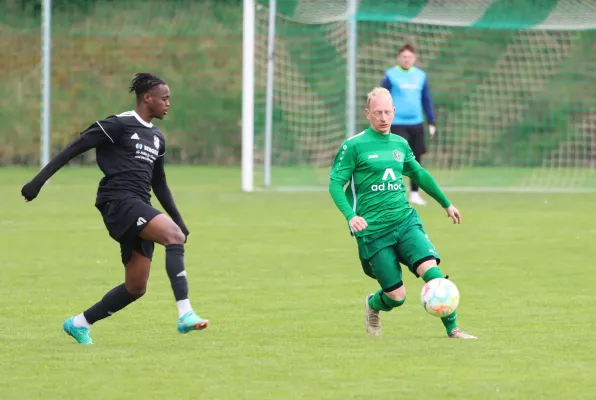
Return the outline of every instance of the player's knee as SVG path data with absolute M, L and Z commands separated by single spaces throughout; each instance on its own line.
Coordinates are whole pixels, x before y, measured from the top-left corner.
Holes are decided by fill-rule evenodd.
M 429 257 L 429 258 L 421 260 L 414 264 L 414 268 L 418 276 L 423 277 L 426 273 L 428 271 L 432 269 L 437 267 L 437 262 L 435 258 L 433 257 Z
M 402 282 L 398 288 L 392 289 L 394 288 L 389 288 L 388 291 L 385 291 L 385 295 L 395 302 L 400 302 L 402 305 L 404 301 L 405 303 L 406 295 L 406 289 Z
M 169 228 L 164 236 L 164 241 L 163 245 L 168 246 L 166 245 L 179 244 L 184 244 L 186 239 L 185 235 L 182 231 L 177 225 L 174 224 Z
M 134 282 L 125 282 L 125 286 L 127 291 L 130 293 L 139 297 L 141 297 L 146 294 L 147 288 L 147 282 L 144 282 L 140 281 L 136 282 L 132 281 Z

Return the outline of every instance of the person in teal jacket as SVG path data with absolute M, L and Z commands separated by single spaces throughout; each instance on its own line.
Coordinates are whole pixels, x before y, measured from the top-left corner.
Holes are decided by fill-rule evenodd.
M 416 160 L 420 164 L 422 156 L 426 151 L 424 126 L 425 116 L 429 127 L 429 132 L 432 137 L 436 132 L 435 119 L 429 83 L 425 72 L 414 65 L 416 61 L 416 53 L 414 47 L 409 44 L 405 44 L 398 51 L 398 65 L 388 69 L 381 80 L 381 86 L 387 89 L 391 94 L 396 110 L 391 126 L 391 132 L 406 139 L 414 154 Z M 414 180 L 411 180 L 410 203 L 425 206 L 426 202 L 419 194 L 419 187 Z

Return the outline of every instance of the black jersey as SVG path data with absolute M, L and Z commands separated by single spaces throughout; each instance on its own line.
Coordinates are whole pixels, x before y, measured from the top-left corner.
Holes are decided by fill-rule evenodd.
M 137 197 L 143 201 L 149 203 L 155 165 L 158 159 L 163 157 L 165 153 L 165 140 L 159 129 L 152 124 L 144 121 L 133 111 L 111 116 L 94 123 L 80 135 L 103 136 L 96 147 L 96 156 L 97 164 L 104 174 L 99 184 L 97 195 L 96 204 L 101 204 L 111 200 L 133 197 Z

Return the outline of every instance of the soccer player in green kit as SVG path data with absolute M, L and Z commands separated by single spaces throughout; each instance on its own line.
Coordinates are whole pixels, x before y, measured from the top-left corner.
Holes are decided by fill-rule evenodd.
M 361 133 L 345 140 L 336 155 L 330 175 L 329 192 L 335 203 L 348 222 L 352 234 L 356 237 L 359 254 L 364 272 L 379 283 L 381 290 L 367 296 L 365 302 L 365 326 L 368 334 L 377 335 L 381 334 L 380 311 L 390 311 L 404 304 L 406 297 L 406 292 L 402 279 L 401 263 L 407 266 L 411 272 L 425 281 L 445 277 L 438 266 L 441 258 L 425 232 L 417 212 L 408 203 L 402 175 L 408 176 L 443 207 L 456 225 L 462 221 L 458 210 L 451 204 L 434 179 L 416 160 L 406 140 L 397 135 L 391 135 L 390 130 L 395 110 L 390 92 L 383 88 L 375 88 L 369 93 L 365 113 L 371 126 Z M 477 339 L 458 328 L 456 312 L 441 319 L 450 338 Z

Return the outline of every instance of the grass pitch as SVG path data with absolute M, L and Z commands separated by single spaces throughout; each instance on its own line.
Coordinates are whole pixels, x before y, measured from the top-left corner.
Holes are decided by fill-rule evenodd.
M 408 300 L 402 308 L 382 315 L 383 336 L 369 339 L 364 333 L 364 297 L 377 286 L 361 272 L 354 241 L 347 233 L 345 223 L 327 193 L 240 193 L 238 170 L 169 166 L 167 177 L 191 233 L 185 252 L 193 306 L 213 323 L 207 331 L 181 336 L 175 331 L 176 311 L 164 266 L 164 249 L 157 247 L 147 296 L 92 328 L 93 346 L 79 346 L 62 332 L 61 324 L 67 317 L 79 313 L 124 279 L 118 245 L 110 239 L 93 204 L 100 173 L 96 168 L 68 168 L 58 173 L 35 201 L 25 205 L 19 190 L 36 170 L 0 168 L 0 244 L 1 248 L 0 311 L 0 399 L 232 399 L 591 399 L 596 391 L 596 351 L 593 307 L 595 282 L 592 262 L 596 258 L 595 195 L 454 193 L 449 196 L 463 214 L 463 225 L 453 226 L 436 203 L 419 209 L 428 232 L 443 258 L 442 268 L 459 287 L 462 297 L 459 311 L 461 327 L 480 338 L 476 341 L 447 340 L 441 321 L 426 314 L 418 302 L 422 282 L 405 273 Z

